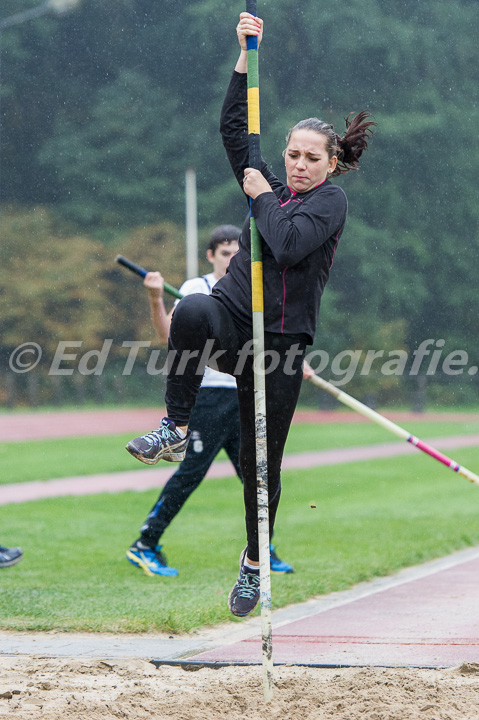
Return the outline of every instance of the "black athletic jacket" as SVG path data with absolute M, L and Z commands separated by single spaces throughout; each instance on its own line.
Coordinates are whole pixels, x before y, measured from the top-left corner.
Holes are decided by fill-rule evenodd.
M 253 201 L 252 212 L 263 241 L 264 328 L 269 332 L 308 336 L 307 344 L 313 342 L 322 294 L 329 275 L 336 247 L 344 227 L 347 213 L 347 199 L 342 189 L 326 180 L 320 185 L 305 193 L 295 193 L 272 173 L 263 160 L 261 170 L 274 192 L 261 194 Z M 247 104 L 247 75 L 234 72 L 223 104 L 220 130 L 230 163 L 241 188 L 245 169 L 248 165 Z M 248 215 L 245 221 L 239 243 L 239 251 L 231 260 L 227 274 L 216 283 L 212 293 L 246 326 L 252 325 L 251 291 L 251 247 Z

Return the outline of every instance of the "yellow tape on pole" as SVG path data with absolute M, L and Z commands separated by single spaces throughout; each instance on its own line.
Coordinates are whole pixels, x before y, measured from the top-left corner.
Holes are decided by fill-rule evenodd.
M 264 305 L 263 294 L 263 265 L 261 261 L 251 262 L 252 282 L 252 312 L 263 312 Z
M 248 133 L 253 134 L 260 135 L 260 120 L 259 97 L 259 87 L 248 88 Z

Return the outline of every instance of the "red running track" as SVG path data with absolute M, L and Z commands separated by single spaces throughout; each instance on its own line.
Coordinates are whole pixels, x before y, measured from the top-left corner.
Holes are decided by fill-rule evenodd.
M 0 415 L 0 437 L 3 442 L 10 442 L 64 437 L 128 433 L 133 435 L 145 432 L 157 427 L 165 412 L 164 408 L 152 409 L 152 408 L 129 409 L 61 411 L 25 413 L 17 412 L 8 412 Z M 418 414 L 403 412 L 387 412 L 387 418 L 400 424 L 419 420 L 424 421 L 479 422 L 479 415 L 468 413 L 428 413 Z M 343 422 L 366 423 L 370 421 L 356 413 L 348 411 L 297 411 L 292 422 L 328 423 Z
M 479 617 L 477 611 L 479 604 L 479 548 L 461 552 L 425 566 L 408 570 L 389 580 L 392 587 L 370 591 L 365 596 L 344 601 L 336 607 L 315 612 L 304 618 L 289 622 L 273 630 L 273 662 L 281 663 L 334 666 L 379 666 L 450 667 L 479 662 Z M 261 643 L 260 632 L 253 637 L 189 657 L 190 661 L 212 663 L 261 663 Z

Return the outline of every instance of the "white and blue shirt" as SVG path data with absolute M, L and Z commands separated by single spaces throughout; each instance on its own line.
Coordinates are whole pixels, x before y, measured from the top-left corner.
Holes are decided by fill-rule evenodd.
M 187 280 L 181 285 L 180 289 L 181 295 L 188 295 L 198 293 L 209 295 L 217 280 L 213 273 Z M 201 385 L 201 387 L 220 388 L 227 388 L 236 389 L 236 379 L 231 375 L 214 370 L 206 366 Z M 174 303 L 176 305 L 179 300 Z

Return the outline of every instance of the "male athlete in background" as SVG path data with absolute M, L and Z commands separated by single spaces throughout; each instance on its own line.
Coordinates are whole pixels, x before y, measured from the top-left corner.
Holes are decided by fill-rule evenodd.
M 175 576 L 179 573 L 175 567 L 169 567 L 159 545 L 161 536 L 191 494 L 203 480 L 213 461 L 223 447 L 226 451 L 240 479 L 239 449 L 240 443 L 239 409 L 235 377 L 206 367 L 201 387 L 190 419 L 191 440 L 185 458 L 177 470 L 168 481 L 142 527 L 140 536 L 126 552 L 127 559 L 136 566 L 142 568 L 147 575 Z M 213 266 L 213 272 L 203 276 L 188 280 L 181 286 L 180 291 L 183 295 L 198 293 L 209 295 L 214 285 L 226 272 L 231 258 L 237 253 L 240 229 L 231 225 L 222 225 L 212 231 L 206 257 Z M 167 344 L 173 310 L 167 313 L 163 300 L 163 278 L 159 272 L 149 272 L 143 281 L 148 290 L 152 323 L 161 342 Z M 293 567 L 279 558 L 272 544 L 270 550 L 271 571 L 278 573 L 293 573 Z

